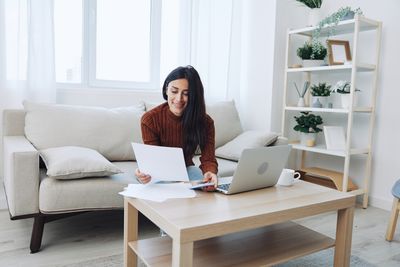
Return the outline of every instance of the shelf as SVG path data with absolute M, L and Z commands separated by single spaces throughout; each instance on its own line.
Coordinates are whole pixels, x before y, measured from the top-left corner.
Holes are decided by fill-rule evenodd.
M 379 25 L 379 22 L 369 19 L 366 18 L 362 16 L 356 16 L 355 19 L 347 20 L 339 22 L 335 27 L 334 37 L 335 36 L 345 34 L 354 33 L 354 28 L 355 22 L 358 18 L 359 22 L 359 26 L 360 32 L 362 31 L 366 31 L 373 30 L 377 29 Z M 316 25 L 312 27 L 308 27 L 294 30 L 291 30 L 287 33 L 292 34 L 296 34 L 303 35 L 309 37 L 313 36 L 312 35 L 312 31 L 316 29 Z M 329 32 L 328 27 L 331 25 L 328 25 L 322 29 L 320 35 L 320 37 L 325 37 L 330 35 Z
M 325 145 L 317 145 L 313 147 L 308 147 L 300 144 L 296 142 L 290 142 L 290 145 L 291 143 L 293 149 L 318 153 L 322 154 L 338 156 L 342 157 L 346 157 L 346 154 L 344 150 L 328 150 Z M 349 151 L 349 155 L 354 155 L 367 154 L 369 153 L 369 149 L 365 148 L 366 149 L 362 149 L 356 148 L 358 149 L 352 149 Z
M 372 113 L 373 109 L 372 107 L 354 107 L 353 110 L 353 112 L 364 113 Z
M 335 240 L 293 222 L 286 222 L 252 230 L 194 242 L 193 255 L 193 266 L 241 266 L 239 265 L 254 266 L 275 265 L 289 260 L 332 247 L 335 245 Z M 157 267 L 171 266 L 172 258 L 172 240 L 168 237 L 158 237 L 156 238 L 144 239 L 133 242 L 129 242 L 129 246 L 146 265 Z
M 343 173 L 335 171 L 320 168 L 314 167 L 304 168 L 298 170 L 305 173 L 305 176 L 302 175 L 302 180 L 308 181 L 314 183 L 336 189 L 342 192 L 343 184 Z M 355 185 L 349 177 L 348 182 L 347 191 L 353 191 L 358 189 L 357 185 Z
M 322 66 L 310 67 L 290 68 L 285 69 L 288 73 L 301 72 L 311 72 L 328 71 L 343 72 L 352 70 L 352 65 L 350 64 L 346 64 L 348 65 L 334 65 Z M 364 63 L 357 63 L 357 71 L 362 72 L 368 72 L 373 71 L 376 69 L 376 65 L 372 64 Z
M 355 106 L 345 109 L 336 104 L 336 99 L 332 109 L 324 108 L 306 107 L 296 107 L 295 90 L 289 89 L 289 83 L 300 80 L 302 82 L 307 81 L 311 83 L 325 78 L 317 76 L 327 76 L 331 78 L 350 81 L 353 89 L 357 87 L 357 80 L 364 79 L 366 75 L 374 81 L 378 80 L 378 66 L 381 47 L 382 22 L 370 19 L 362 15 L 355 15 L 354 19 L 341 21 L 337 25 L 331 24 L 323 26 L 318 34 L 321 40 L 330 39 L 336 39 L 349 40 L 352 44 L 352 61 L 342 65 L 330 65 L 307 67 L 301 66 L 295 56 L 295 49 L 299 42 L 311 40 L 314 32 L 319 26 L 288 29 L 286 39 L 286 51 L 284 80 L 282 129 L 283 136 L 288 137 L 294 133 L 291 126 L 292 115 L 296 115 L 296 112 L 314 112 L 323 118 L 326 116 L 334 119 L 335 124 L 343 125 L 347 124 L 346 132 L 349 137 L 346 141 L 345 149 L 339 150 L 328 150 L 323 142 L 313 147 L 301 146 L 299 141 L 291 142 L 293 149 L 308 153 L 295 153 L 301 155 L 301 167 L 307 161 L 307 157 L 312 153 L 316 153 L 344 158 L 343 173 L 349 173 L 351 168 L 350 161 L 352 155 L 360 155 L 357 157 L 365 157 L 365 174 L 362 182 L 363 188 L 351 192 L 355 194 L 363 194 L 363 207 L 366 208 L 368 203 L 368 190 L 371 174 L 371 144 L 373 140 L 371 137 L 375 127 L 374 122 L 375 106 L 377 91 L 377 83 L 373 82 L 366 88 L 371 93 L 369 102 L 364 103 L 364 106 Z M 363 144 L 364 148 L 354 148 L 352 141 L 356 137 L 354 131 L 355 125 L 362 127 L 365 137 L 369 136 L 367 143 Z M 316 181 L 336 187 L 331 178 L 323 180 L 313 177 Z M 375 49 L 369 49 L 365 44 L 371 45 L 375 44 Z M 334 174 L 342 180 L 343 174 Z M 357 51 L 363 49 L 363 57 Z M 371 57 L 365 57 L 364 53 L 369 53 Z M 370 31 L 371 34 L 360 33 Z M 356 92 L 352 91 L 353 97 Z M 307 98 L 311 101 L 308 93 Z M 363 129 L 368 127 L 367 132 Z M 345 179 L 350 183 L 350 179 Z
M 303 112 L 311 112 L 330 113 L 335 113 L 348 114 L 349 112 L 349 110 L 348 109 L 328 108 L 321 108 L 303 107 L 291 106 L 287 106 L 286 105 L 285 110 Z M 372 112 L 372 108 L 370 107 L 354 107 L 353 110 L 353 112 L 362 113 L 370 113 Z
M 302 107 L 287 106 L 286 105 L 285 110 L 293 111 L 306 112 L 312 112 L 331 113 L 343 113 L 345 114 L 349 113 L 349 110 L 345 109 L 323 108 Z

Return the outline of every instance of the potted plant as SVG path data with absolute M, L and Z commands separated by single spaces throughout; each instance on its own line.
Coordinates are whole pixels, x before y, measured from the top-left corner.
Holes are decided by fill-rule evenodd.
M 311 26 L 316 25 L 320 20 L 320 9 L 322 4 L 322 0 L 295 0 L 298 2 L 302 3 L 302 4 L 310 9 L 308 21 L 308 25 Z
M 330 96 L 331 90 L 331 85 L 327 85 L 327 83 L 323 82 L 325 83 L 321 83 L 315 84 L 310 87 L 311 91 L 312 99 L 312 107 L 320 107 L 327 108 L 328 98 Z
M 336 12 L 328 16 L 319 22 L 316 28 L 313 30 L 312 34 L 313 42 L 318 40 L 320 36 L 322 28 L 326 27 L 327 33 L 328 33 L 326 39 L 330 36 L 334 35 L 334 30 L 340 21 L 354 18 L 355 14 L 362 15 L 363 13 L 360 8 L 358 8 L 354 10 L 350 9 L 352 8 L 348 6 L 347 7 L 343 7 L 341 8 Z
M 300 132 L 300 141 L 301 145 L 308 146 L 314 146 L 315 144 L 316 137 L 317 133 L 322 131 L 322 129 L 317 127 L 323 123 L 322 118 L 318 115 L 311 114 L 310 112 L 301 112 L 302 115 L 298 117 L 296 116 L 294 117 L 297 123 L 297 124 L 293 129 Z
M 319 66 L 324 65 L 325 61 L 324 60 L 327 54 L 327 50 L 321 43 L 317 41 L 318 42 L 305 42 L 303 46 L 298 48 L 297 51 L 297 55 L 302 59 L 303 63 L 303 67 L 308 67 Z
M 339 93 L 341 96 L 341 104 L 343 109 L 348 109 L 350 106 L 350 95 L 351 83 L 346 81 L 340 80 L 333 86 L 332 91 L 332 92 L 337 93 Z M 360 91 L 359 89 L 355 89 L 354 100 L 354 105 L 352 106 L 357 106 L 358 98 L 358 92 Z

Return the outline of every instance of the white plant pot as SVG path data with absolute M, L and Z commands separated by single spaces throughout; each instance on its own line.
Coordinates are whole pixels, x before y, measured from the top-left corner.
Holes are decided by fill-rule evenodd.
M 312 107 L 318 107 L 314 104 L 317 103 L 319 102 L 322 105 L 321 108 L 327 108 L 328 106 L 328 96 L 312 96 Z
M 320 8 L 312 8 L 314 9 L 310 9 L 308 20 L 308 26 L 314 26 L 318 25 L 321 19 L 321 12 Z
M 301 132 L 300 135 L 300 144 L 306 146 L 310 147 L 315 146 L 316 141 L 317 133 L 307 133 Z
M 326 63 L 325 62 L 324 60 L 302 60 L 302 63 L 303 67 L 313 67 L 322 66 Z
M 350 105 L 350 94 L 341 94 L 341 104 L 343 109 L 349 109 Z M 354 95 L 354 101 L 353 106 L 357 106 L 358 104 L 358 94 L 357 91 Z

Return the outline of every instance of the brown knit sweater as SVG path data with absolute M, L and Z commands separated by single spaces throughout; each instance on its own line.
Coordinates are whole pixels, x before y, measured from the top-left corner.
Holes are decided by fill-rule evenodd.
M 182 118 L 175 115 L 169 110 L 168 102 L 154 108 L 147 112 L 142 116 L 141 123 L 142 139 L 145 144 L 173 147 L 183 147 L 183 135 Z M 201 151 L 201 155 L 200 159 L 201 163 L 200 168 L 202 170 L 203 174 L 208 171 L 217 174 L 218 166 L 215 156 L 215 136 L 214 121 L 208 115 L 206 116 L 207 122 L 207 140 L 205 148 Z M 186 166 L 190 166 L 194 164 L 192 159 L 194 155 L 189 156 L 191 157 L 185 157 Z

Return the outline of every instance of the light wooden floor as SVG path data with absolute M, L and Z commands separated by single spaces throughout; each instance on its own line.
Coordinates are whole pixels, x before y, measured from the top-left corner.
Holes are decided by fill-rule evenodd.
M 52 266 L 83 261 L 122 253 L 123 249 L 122 245 L 123 239 L 123 211 L 114 211 L 82 214 L 50 223 L 45 226 L 42 250 L 37 254 L 29 254 L 29 245 L 32 223 L 32 219 L 13 221 L 9 220 L 9 212 L 3 209 L 0 213 L 0 266 Z M 400 266 L 400 226 L 398 226 L 393 243 L 386 242 L 384 238 L 390 212 L 370 207 L 365 210 L 357 208 L 355 214 L 352 253 L 371 263 L 381 266 Z M 299 220 L 303 224 L 333 237 L 335 230 L 336 214 L 331 213 Z M 140 238 L 145 238 L 159 234 L 158 229 L 147 221 L 142 220 Z

